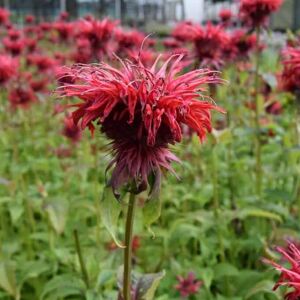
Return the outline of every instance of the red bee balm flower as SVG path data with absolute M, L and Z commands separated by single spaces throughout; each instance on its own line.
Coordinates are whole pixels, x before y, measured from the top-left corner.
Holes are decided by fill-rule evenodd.
M 88 126 L 93 132 L 94 128 L 93 121 L 101 126 L 101 130 L 112 142 L 113 159 L 108 168 L 115 166 L 110 183 L 114 191 L 122 185 L 134 179 L 139 190 L 146 189 L 149 175 L 155 175 L 158 180 L 162 169 L 171 170 L 170 162 L 179 160 L 168 149 L 168 144 L 174 144 L 182 140 L 181 124 L 185 124 L 196 131 L 202 141 L 208 132 L 212 130 L 210 110 L 221 110 L 208 101 L 202 101 L 198 98 L 209 99 L 200 94 L 204 91 L 204 85 L 210 83 L 220 83 L 221 79 L 217 78 L 217 73 L 206 70 L 196 70 L 182 75 L 176 76 L 182 69 L 180 62 L 183 55 L 171 57 L 160 69 L 156 70 L 157 60 L 151 68 L 147 68 L 140 62 L 136 64 L 129 61 L 121 61 L 123 69 L 119 70 L 103 63 L 96 65 L 78 65 L 68 70 L 74 78 L 75 83 L 63 86 L 60 90 L 63 96 L 73 96 L 83 99 L 82 103 L 74 104 L 77 108 L 72 115 L 76 125 L 81 119 L 81 128 Z
M 177 276 L 178 283 L 175 287 L 175 289 L 179 291 L 181 296 L 185 298 L 195 294 L 197 293 L 202 284 L 202 282 L 196 279 L 194 273 L 190 272 L 187 277 L 188 278 L 184 278 L 181 276 Z
M 232 18 L 232 14 L 231 10 L 227 9 L 222 9 L 219 14 L 219 16 L 222 22 L 226 23 L 230 21 Z
M 3 8 L 0 8 L 0 25 L 3 25 L 8 23 L 9 19 L 10 13 L 7 9 Z
M 18 70 L 18 63 L 16 59 L 11 57 L 12 56 L 4 55 L 0 55 L 0 85 L 5 83 L 14 76 L 15 76 Z
M 30 87 L 26 86 L 18 86 L 10 91 L 9 94 L 8 98 L 12 107 L 15 108 L 19 106 L 19 107 L 26 108 L 33 102 L 36 100 L 36 97 L 34 92 Z
M 294 48 L 290 47 L 283 51 L 283 63 L 284 67 L 283 71 L 281 75 L 280 82 L 281 88 L 285 91 L 292 92 L 290 93 L 295 93 L 300 91 L 300 48 Z
M 266 24 L 271 13 L 272 13 L 278 10 L 281 5 L 283 1 L 284 0 L 241 0 L 240 5 L 239 14 L 242 21 L 251 27 L 255 27 L 259 26 L 264 25 Z
M 294 289 L 293 291 L 289 292 L 285 295 L 285 300 L 295 300 L 299 299 L 300 295 L 300 268 L 299 264 L 300 258 L 300 250 L 292 243 L 290 243 L 287 250 L 279 247 L 275 248 L 291 265 L 290 269 L 284 267 L 274 262 L 267 259 L 263 259 L 264 262 L 271 265 L 276 269 L 282 273 L 278 281 L 275 285 L 273 289 L 276 290 L 280 286 L 286 286 Z

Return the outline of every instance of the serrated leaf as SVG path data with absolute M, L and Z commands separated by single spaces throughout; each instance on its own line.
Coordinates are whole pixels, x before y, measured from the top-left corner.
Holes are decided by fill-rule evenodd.
M 117 228 L 118 221 L 121 211 L 122 208 L 120 203 L 116 200 L 111 188 L 110 187 L 106 187 L 103 189 L 103 193 L 102 198 L 100 202 L 100 211 L 102 219 L 103 224 L 110 234 L 114 241 L 118 247 L 124 248 L 124 247 L 117 237 L 117 232 L 118 226 Z

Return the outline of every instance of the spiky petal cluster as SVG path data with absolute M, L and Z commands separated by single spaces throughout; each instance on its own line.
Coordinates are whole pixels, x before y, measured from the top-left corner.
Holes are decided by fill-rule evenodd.
M 242 21 L 249 26 L 253 28 L 256 27 L 266 25 L 267 22 L 270 15 L 274 12 L 278 10 L 281 5 L 283 1 L 284 0 L 241 0 L 240 2 L 239 15 Z
M 239 59 L 245 59 L 248 57 L 249 53 L 255 49 L 256 43 L 256 35 L 252 34 L 249 34 L 243 30 L 240 30 L 240 29 L 233 32 L 231 37 L 230 44 L 233 50 L 234 53 L 235 51 L 235 56 Z
M 280 82 L 281 88 L 285 91 L 293 93 L 299 93 L 300 91 L 300 48 L 295 48 L 289 47 L 283 51 L 283 62 L 284 68 L 281 75 Z
M 273 289 L 276 290 L 280 286 L 286 286 L 294 289 L 285 295 L 285 300 L 298 300 L 300 296 L 300 264 L 299 266 L 300 258 L 300 251 L 293 243 L 289 243 L 288 247 L 289 248 L 285 249 L 278 247 L 276 249 L 283 257 L 287 261 L 291 264 L 290 268 L 286 268 L 274 262 L 267 259 L 263 259 L 264 262 L 273 266 L 277 270 L 281 272 L 281 275 L 278 281 L 275 285 Z
M 177 276 L 178 283 L 175 287 L 175 289 L 179 291 L 181 296 L 185 298 L 186 298 L 197 293 L 202 284 L 202 282 L 196 279 L 195 274 L 191 272 L 190 272 L 186 278 L 185 278 L 181 276 Z
M 135 64 L 128 61 L 122 62 L 123 70 L 118 70 L 104 63 L 97 65 L 80 65 L 69 69 L 69 73 L 74 79 L 74 84 L 68 84 L 60 88 L 63 96 L 78 97 L 83 101 L 75 105 L 77 109 L 72 114 L 75 124 L 80 123 L 81 128 L 89 127 L 93 131 L 95 122 L 100 124 L 102 132 L 112 141 L 113 159 L 109 167 L 115 166 L 112 176 L 111 183 L 114 190 L 126 183 L 134 179 L 139 187 L 147 187 L 149 174 L 154 174 L 159 177 L 161 169 L 172 170 L 169 162 L 178 160 L 168 149 L 168 145 L 181 141 L 182 137 L 181 125 L 185 124 L 196 132 L 202 141 L 208 132 L 212 130 L 210 110 L 219 109 L 202 95 L 205 85 L 209 83 L 217 83 L 221 81 L 214 72 L 206 70 L 196 70 L 182 75 L 178 75 L 182 68 L 180 62 L 183 56 L 173 56 L 157 70 L 158 58 L 151 68 L 146 68 L 141 62 Z
M 108 54 L 108 44 L 112 37 L 116 26 L 118 22 L 110 20 L 111 19 L 106 18 L 100 21 L 93 18 L 89 20 L 83 20 L 77 23 L 78 38 L 85 39 L 89 41 L 91 49 L 95 54 L 95 58 L 100 59 L 104 54 Z
M 192 37 L 192 41 L 194 42 L 195 50 L 195 55 L 201 65 L 209 65 L 217 69 L 222 63 L 222 51 L 224 47 L 228 42 L 228 37 L 227 35 L 221 26 L 215 26 L 209 23 L 204 27 L 197 25 L 192 25 L 189 30 Z

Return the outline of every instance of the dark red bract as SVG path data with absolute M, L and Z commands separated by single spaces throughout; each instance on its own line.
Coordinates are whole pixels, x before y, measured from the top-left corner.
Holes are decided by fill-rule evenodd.
M 128 61 L 121 61 L 123 67 L 121 71 L 103 63 L 98 65 L 80 65 L 69 69 L 69 75 L 74 77 L 74 84 L 67 84 L 59 89 L 63 96 L 76 96 L 83 101 L 75 105 L 77 108 L 72 115 L 75 124 L 80 123 L 81 128 L 89 127 L 93 132 L 95 123 L 100 125 L 102 131 L 112 142 L 112 149 L 113 159 L 108 168 L 114 167 L 110 183 L 114 190 L 134 179 L 138 187 L 147 187 L 149 175 L 154 174 L 158 179 L 162 169 L 171 170 L 170 162 L 179 160 L 169 151 L 169 144 L 174 144 L 181 141 L 182 137 L 181 124 L 185 124 L 197 133 L 201 140 L 205 139 L 206 133 L 212 130 L 210 110 L 221 110 L 211 103 L 208 98 L 201 94 L 204 90 L 204 86 L 209 83 L 221 83 L 216 73 L 206 70 L 196 70 L 182 75 L 178 75 L 182 68 L 180 62 L 183 56 L 173 56 L 157 71 L 158 59 L 151 68 L 145 67 L 141 62 L 135 63 Z

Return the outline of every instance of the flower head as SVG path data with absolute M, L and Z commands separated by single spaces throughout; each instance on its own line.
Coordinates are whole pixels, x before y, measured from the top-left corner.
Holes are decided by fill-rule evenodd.
M 256 45 L 256 35 L 252 34 L 248 34 L 244 30 L 240 30 L 240 29 L 233 32 L 229 43 L 235 56 L 236 57 L 240 59 L 244 59 L 248 57 L 250 53 L 250 52 L 254 50 Z
M 222 22 L 226 24 L 228 24 L 228 23 L 232 18 L 232 13 L 230 9 L 222 9 L 219 14 L 219 16 Z
M 283 51 L 283 62 L 284 68 L 280 77 L 280 85 L 282 89 L 282 90 L 293 93 L 300 92 L 300 48 L 295 48 L 289 47 Z
M 281 5 L 283 1 L 284 0 L 241 0 L 240 5 L 239 11 L 239 15 L 242 21 L 249 26 L 255 28 L 253 27 L 261 26 L 266 24 L 270 15 L 274 12 L 278 10 Z
M 299 299 L 300 295 L 300 264 L 299 266 L 300 258 L 300 251 L 293 243 L 289 243 L 287 250 L 280 247 L 275 248 L 283 257 L 286 261 L 290 263 L 290 268 L 286 268 L 274 262 L 267 259 L 263 259 L 264 262 L 273 266 L 277 270 L 281 272 L 281 275 L 278 281 L 275 285 L 273 289 L 276 290 L 280 286 L 286 286 L 294 289 L 290 292 L 285 295 L 285 300 L 295 300 Z
M 113 159 L 108 168 L 114 167 L 110 183 L 114 191 L 124 184 L 134 180 L 138 189 L 145 189 L 148 184 L 148 176 L 154 175 L 159 181 L 161 170 L 172 170 L 170 163 L 179 160 L 169 151 L 169 144 L 174 144 L 181 141 L 182 137 L 181 124 L 185 124 L 196 132 L 202 141 L 208 132 L 212 130 L 210 110 L 220 110 L 203 95 L 204 85 L 210 83 L 217 83 L 221 82 L 216 73 L 206 70 L 196 70 L 182 75 L 178 75 L 182 68 L 180 62 L 183 56 L 173 56 L 157 70 L 158 59 L 151 68 L 145 67 L 141 62 L 135 63 L 128 61 L 121 61 L 123 67 L 121 71 L 103 63 L 96 65 L 80 65 L 69 69 L 69 73 L 74 79 L 74 84 L 64 85 L 60 89 L 63 96 L 76 96 L 83 101 L 75 105 L 77 108 L 72 114 L 75 124 L 80 123 L 81 128 L 89 127 L 93 132 L 95 123 L 100 125 L 101 131 L 111 140 Z
M 193 35 L 190 30 L 190 26 L 193 26 L 193 23 L 189 21 L 185 21 L 178 23 L 175 27 L 172 32 L 172 37 L 173 37 L 179 41 L 182 42 L 190 41 L 193 39 Z
M 209 65 L 217 69 L 219 68 L 222 63 L 222 51 L 224 47 L 228 42 L 228 37 L 226 33 L 221 26 L 215 26 L 209 23 L 204 27 L 197 25 L 190 25 L 189 34 L 191 36 L 194 43 L 195 51 L 195 55 L 201 65 Z
M 53 26 L 56 31 L 58 32 L 59 38 L 62 41 L 66 41 L 71 37 L 73 33 L 74 25 L 71 23 L 66 22 L 62 21 L 56 21 Z
M 4 8 L 0 8 L 0 25 L 4 25 L 8 23 L 9 19 L 10 13 L 7 9 Z
M 33 24 L 35 21 L 35 17 L 32 15 L 26 15 L 25 18 L 25 23 L 28 24 Z
M 112 37 L 114 31 L 118 21 L 113 21 L 107 18 L 102 20 L 103 21 L 97 20 L 92 18 L 91 20 L 83 20 L 77 23 L 78 31 L 78 38 L 88 40 L 92 49 L 95 54 L 96 58 L 101 58 L 105 54 L 109 54 L 108 44 Z
M 202 284 L 203 283 L 199 280 L 197 280 L 194 273 L 190 272 L 186 278 L 185 278 L 181 276 L 177 276 L 178 283 L 175 287 L 175 289 L 179 291 L 181 296 L 185 298 L 190 296 L 191 295 L 197 294 L 198 291 Z
M 5 83 L 14 76 L 16 75 L 18 68 L 18 63 L 16 59 L 8 55 L 0 55 L 0 85 L 1 85 Z
M 36 101 L 36 96 L 34 92 L 31 88 L 30 86 L 22 85 L 21 84 L 16 87 L 12 89 L 9 93 L 8 98 L 12 107 L 14 108 L 18 107 L 27 108 L 32 102 Z

